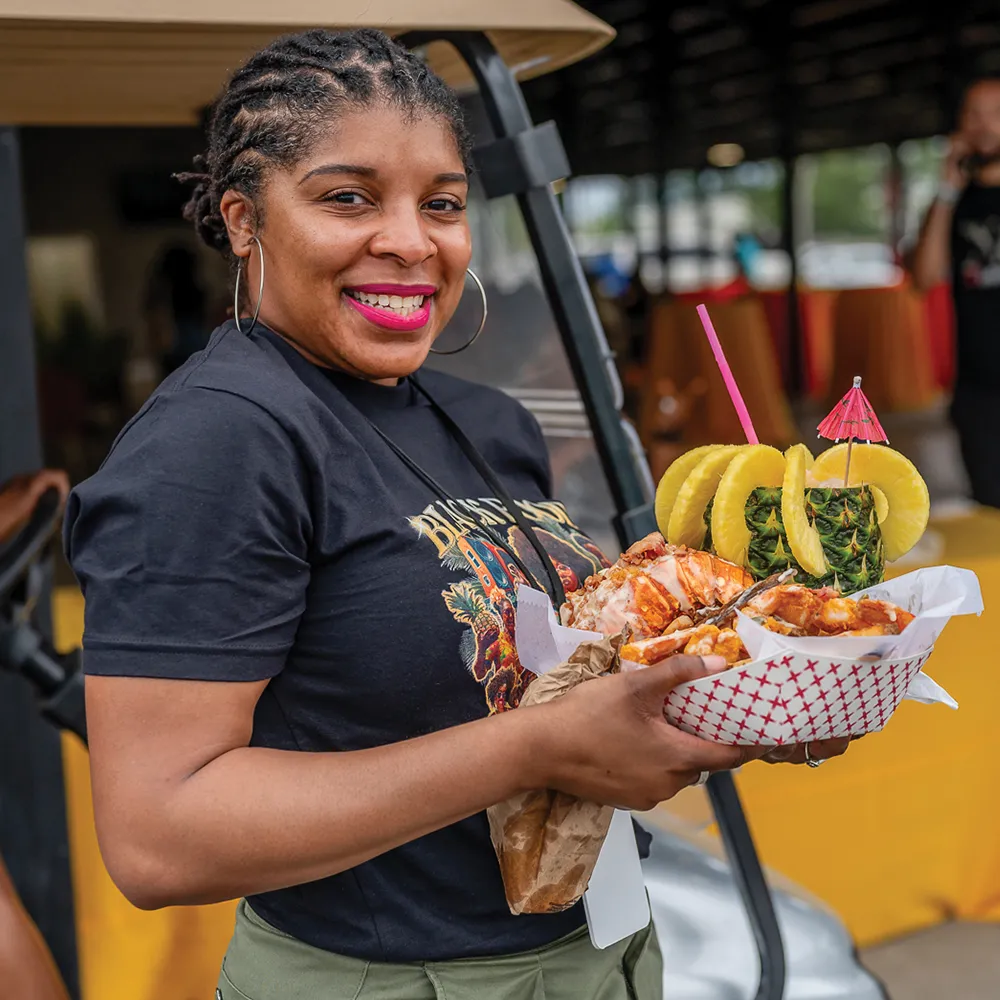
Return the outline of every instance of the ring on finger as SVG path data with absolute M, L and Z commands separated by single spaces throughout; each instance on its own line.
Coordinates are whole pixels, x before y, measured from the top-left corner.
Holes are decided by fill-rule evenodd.
M 816 768 L 822 765 L 825 761 L 825 759 L 816 758 L 811 755 L 809 742 L 804 745 L 804 751 L 805 763 L 812 768 Z
M 706 770 L 705 771 L 701 771 L 697 779 L 694 783 L 694 787 L 704 786 L 707 782 L 710 776 L 711 772 Z

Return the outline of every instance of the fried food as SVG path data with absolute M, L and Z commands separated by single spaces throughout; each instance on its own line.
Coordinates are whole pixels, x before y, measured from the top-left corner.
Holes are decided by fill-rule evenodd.
M 561 611 L 562 625 L 610 634 L 618 634 L 626 625 L 636 637 L 661 636 L 680 614 L 722 605 L 740 594 L 754 582 L 746 571 L 709 553 L 666 544 L 661 534 L 653 533 L 629 548 L 616 564 L 587 579 L 583 588 L 569 595 Z
M 897 635 L 913 621 L 914 615 L 886 602 L 868 599 L 850 600 L 831 587 L 815 589 L 785 581 L 794 574 L 791 570 L 756 583 L 747 571 L 710 553 L 667 544 L 661 535 L 654 533 L 631 547 L 615 565 L 589 578 L 581 589 L 569 595 L 560 612 L 563 625 L 614 635 L 628 628 L 632 636 L 621 652 L 623 660 L 648 666 L 680 653 L 723 656 L 729 665 L 747 661 L 748 654 L 736 630 L 737 612 L 742 611 L 768 630 L 791 637 L 872 636 Z

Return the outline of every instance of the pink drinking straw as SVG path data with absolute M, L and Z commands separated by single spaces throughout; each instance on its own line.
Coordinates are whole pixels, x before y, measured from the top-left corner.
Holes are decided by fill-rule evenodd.
M 740 421 L 747 440 L 751 444 L 757 445 L 759 441 L 747 408 L 725 356 L 717 334 L 704 304 L 699 304 L 696 310 L 702 323 L 703 327 L 724 382 Z

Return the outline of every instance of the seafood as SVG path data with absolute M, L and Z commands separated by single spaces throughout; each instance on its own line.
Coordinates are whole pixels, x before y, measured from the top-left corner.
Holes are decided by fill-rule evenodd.
M 627 625 L 638 638 L 660 636 L 680 614 L 722 605 L 739 596 L 754 581 L 746 571 L 709 553 L 666 544 L 661 534 L 653 533 L 630 547 L 615 565 L 588 578 L 583 588 L 569 595 L 561 611 L 562 625 L 614 635 Z
M 736 629 L 738 611 L 748 615 L 768 630 L 792 637 L 897 635 L 915 618 L 911 613 L 881 600 L 843 598 L 833 587 L 814 589 L 787 581 L 796 574 L 791 569 L 756 583 L 748 572 L 709 553 L 667 544 L 661 535 L 653 533 L 631 547 L 613 566 L 589 578 L 582 589 L 568 595 L 560 614 L 563 625 L 614 635 L 627 628 L 631 636 L 621 652 L 623 661 L 649 666 L 675 654 L 720 655 L 732 666 L 749 658 Z
M 913 620 L 913 615 L 886 602 L 865 599 L 858 601 L 836 596 L 830 590 L 813 590 L 797 585 L 776 587 L 748 602 L 744 609 L 751 616 L 764 618 L 763 626 L 787 634 L 814 635 L 861 634 L 875 635 L 898 634 Z M 769 624 L 791 627 L 794 631 L 786 631 L 785 627 L 774 628 Z M 858 631 L 878 627 L 883 631 Z
M 656 663 L 677 653 L 702 656 L 713 655 L 722 655 L 730 665 L 746 657 L 746 653 L 738 633 L 730 628 L 722 628 L 708 623 L 677 631 L 667 635 L 637 640 L 623 646 L 621 652 L 622 660 L 645 665 Z

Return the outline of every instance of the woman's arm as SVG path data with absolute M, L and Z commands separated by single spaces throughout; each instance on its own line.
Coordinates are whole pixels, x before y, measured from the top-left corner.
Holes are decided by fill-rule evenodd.
M 699 740 L 669 726 L 662 714 L 663 699 L 673 686 L 722 666 L 720 658 L 676 657 L 658 667 L 591 681 L 549 704 L 513 711 L 400 743 L 362 751 L 309 753 L 249 747 L 254 706 L 266 682 L 232 683 L 93 676 L 87 679 L 87 709 L 97 830 L 107 868 L 126 896 L 140 908 L 212 902 L 327 877 L 480 811 L 525 789 L 554 787 L 598 801 L 639 809 L 650 808 L 693 782 L 700 771 L 733 768 L 756 754 L 752 748 L 724 747 Z
M 26 998 L 33 1000 L 69 1000 L 52 957 L 41 935 L 24 909 L 4 865 L 0 861 L 0 980 L 4 996 Z
M 943 164 L 941 183 L 952 192 L 952 200 L 935 199 L 925 217 L 912 258 L 911 268 L 914 284 L 920 291 L 926 291 L 948 279 L 950 266 L 950 240 L 955 200 L 967 184 L 967 179 L 960 166 L 962 158 L 971 151 L 966 140 L 961 135 L 952 137 L 950 147 Z

